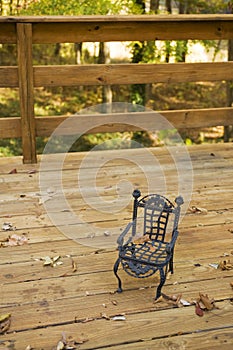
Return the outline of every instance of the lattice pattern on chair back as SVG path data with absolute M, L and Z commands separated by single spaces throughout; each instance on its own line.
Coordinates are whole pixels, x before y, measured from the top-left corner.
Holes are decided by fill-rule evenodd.
M 169 218 L 169 216 L 172 211 L 173 205 L 167 201 L 164 197 L 157 195 L 152 195 L 145 201 L 144 206 L 145 210 L 144 215 L 144 234 L 150 234 L 150 239 L 164 241 L 165 237 L 166 230 Z

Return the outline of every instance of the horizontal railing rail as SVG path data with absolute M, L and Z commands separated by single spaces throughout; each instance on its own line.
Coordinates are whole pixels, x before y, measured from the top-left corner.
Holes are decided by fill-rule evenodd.
M 223 62 L 147 64 L 105 64 L 71 65 L 33 65 L 33 44 L 42 44 L 88 42 L 132 41 L 153 40 L 187 40 L 191 39 L 214 40 L 226 40 L 233 39 L 233 15 L 170 15 L 166 16 L 152 15 L 145 15 L 141 16 L 87 16 L 69 17 L 63 16 L 35 17 L 0 17 L 0 44 L 17 44 L 17 66 L 0 66 L 0 87 L 19 88 L 20 106 L 19 117 L 6 116 L 0 119 L 0 138 L 7 138 L 22 137 L 23 159 L 25 163 L 36 162 L 36 136 L 48 136 L 69 116 L 50 116 L 40 117 L 34 115 L 34 89 L 38 87 L 73 86 L 95 85 L 99 86 L 120 84 L 173 83 L 207 81 L 233 81 L 233 61 Z M 225 126 L 233 124 L 233 107 L 222 106 L 221 108 L 194 109 L 167 111 L 159 111 L 177 128 L 194 128 L 220 125 Z M 89 130 L 90 133 L 99 132 L 134 131 L 138 130 L 139 120 L 143 116 L 139 113 L 133 113 L 125 115 L 121 114 L 117 116 L 108 114 L 98 116 L 98 126 Z M 148 129 L 153 127 L 153 118 L 146 112 L 143 118 L 148 121 Z M 93 116 L 79 115 L 77 120 L 83 128 L 86 118 L 93 118 Z

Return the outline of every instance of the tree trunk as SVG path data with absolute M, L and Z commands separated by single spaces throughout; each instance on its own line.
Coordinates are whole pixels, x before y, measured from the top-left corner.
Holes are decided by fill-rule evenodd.
M 56 43 L 55 45 L 54 54 L 55 57 L 58 57 L 60 53 L 61 45 L 60 43 Z
M 180 41 L 176 42 L 176 61 L 179 62 L 185 62 L 186 60 L 187 47 L 188 41 L 186 40 L 182 40 L 184 41 Z M 188 6 L 184 0 L 179 2 L 179 14 L 188 14 L 189 12 Z
M 158 13 L 160 0 L 150 0 L 150 10 L 151 12 L 156 14 Z
M 166 8 L 168 13 L 171 14 L 172 12 L 172 4 L 171 0 L 166 0 Z
M 76 56 L 75 58 L 76 64 L 80 65 L 82 62 L 82 42 L 77 42 L 79 43 L 75 43 L 75 56 Z
M 132 85 L 131 86 L 131 100 L 133 103 L 145 106 L 146 100 L 146 84 L 134 84 Z M 142 62 L 144 54 L 145 44 L 144 40 L 143 41 L 139 43 L 135 43 L 133 47 L 133 55 L 131 61 L 133 63 L 137 63 Z M 143 15 L 145 12 L 145 0 L 136 0 L 135 3 L 141 7 Z
M 99 45 L 99 51 L 98 60 L 98 64 L 105 64 L 110 62 L 110 57 L 106 43 L 102 42 L 100 42 Z M 112 102 L 112 90 L 110 85 L 104 85 L 102 88 L 102 102 L 104 103 L 111 104 Z M 106 112 L 110 113 L 109 108 Z

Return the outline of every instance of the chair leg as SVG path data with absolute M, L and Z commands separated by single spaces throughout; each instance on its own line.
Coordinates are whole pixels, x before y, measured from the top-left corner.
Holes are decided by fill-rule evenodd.
M 118 258 L 114 265 L 114 273 L 116 277 L 118 280 L 118 287 L 117 292 L 120 293 L 123 291 L 122 288 L 122 283 L 120 278 L 118 274 L 117 273 L 119 265 L 119 264 L 121 260 L 122 259 Z
M 157 300 L 161 295 L 161 291 L 164 284 L 166 280 L 166 276 L 164 270 L 164 268 L 161 268 L 159 269 L 160 273 L 160 283 L 157 288 L 156 296 L 155 300 Z
M 169 270 L 171 273 L 172 275 L 174 273 L 173 260 L 173 254 L 169 262 Z

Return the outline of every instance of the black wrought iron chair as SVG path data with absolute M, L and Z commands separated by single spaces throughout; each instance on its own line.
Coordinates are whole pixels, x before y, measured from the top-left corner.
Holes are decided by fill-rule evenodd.
M 176 206 L 171 203 L 167 198 L 157 194 L 151 194 L 138 199 L 142 196 L 138 189 L 133 192 L 134 201 L 133 210 L 133 220 L 128 224 L 119 237 L 117 241 L 118 245 L 119 255 L 114 266 L 114 273 L 118 280 L 118 287 L 117 292 L 122 292 L 122 283 L 118 273 L 119 264 L 121 263 L 123 270 L 131 276 L 138 278 L 145 278 L 150 276 L 159 271 L 160 273 L 160 282 L 157 288 L 156 299 L 161 296 L 161 290 L 166 280 L 167 272 L 173 273 L 173 257 L 175 244 L 178 234 L 178 225 L 180 214 L 180 207 L 183 203 L 183 198 L 180 196 L 175 199 Z M 143 208 L 144 214 L 142 218 L 142 232 L 138 230 L 140 215 L 139 217 L 138 208 Z M 142 237 L 137 238 L 139 232 Z

